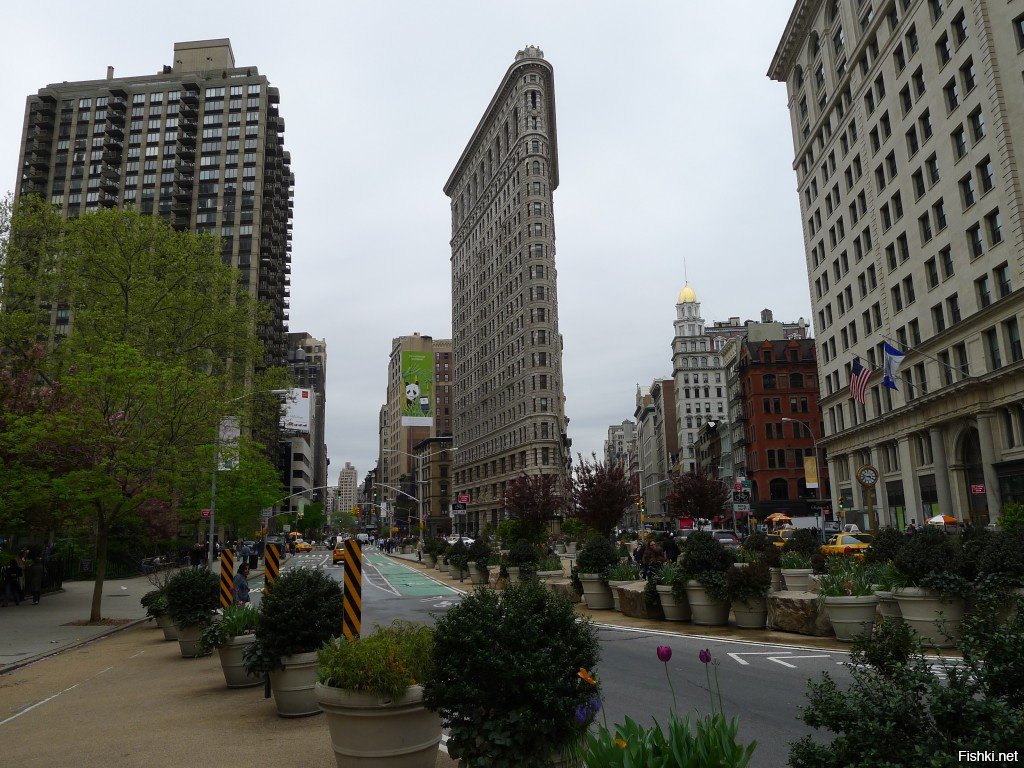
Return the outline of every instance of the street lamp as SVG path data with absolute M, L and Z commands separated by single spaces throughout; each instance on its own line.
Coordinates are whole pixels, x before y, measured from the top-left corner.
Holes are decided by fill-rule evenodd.
M 807 423 L 801 420 L 782 416 L 781 421 L 786 422 L 796 423 L 802 426 L 812 440 L 813 445 L 817 484 L 816 493 L 816 500 L 820 502 L 824 499 L 823 492 L 823 488 L 824 480 L 821 469 L 822 465 L 819 461 L 819 445 L 822 439 L 815 439 L 814 435 Z
M 453 446 L 445 449 L 422 455 L 416 455 L 395 449 L 382 449 L 382 453 L 395 453 L 403 455 L 416 460 L 417 486 L 427 482 L 421 479 L 422 475 L 422 463 L 424 459 L 451 451 L 455 450 Z M 401 494 L 416 501 L 418 506 L 419 538 L 421 546 L 424 540 L 423 499 L 422 488 L 417 488 L 417 496 L 413 497 L 409 494 L 387 485 L 377 483 L 376 485 L 383 487 Z
M 208 542 L 208 562 L 211 569 L 214 564 L 215 541 L 216 489 L 217 473 L 220 469 L 220 441 L 222 424 L 226 419 L 220 419 L 217 425 L 217 431 L 214 443 L 214 468 L 212 473 L 210 519 Z M 254 395 L 263 393 L 272 394 L 288 394 L 290 390 L 280 389 L 260 390 L 251 391 L 225 401 L 220 405 L 227 405 Z

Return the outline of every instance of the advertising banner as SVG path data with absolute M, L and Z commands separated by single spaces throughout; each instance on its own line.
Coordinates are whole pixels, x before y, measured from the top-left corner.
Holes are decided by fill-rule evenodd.
M 803 456 L 804 463 L 805 483 L 806 488 L 811 489 L 815 489 L 819 487 L 816 458 L 811 456 Z
M 309 389 L 292 389 L 285 399 L 281 425 L 281 429 L 298 432 L 309 432 L 311 407 L 313 392 Z
M 401 355 L 402 379 L 403 393 L 401 426 L 432 426 L 434 417 L 433 378 L 434 363 L 432 354 L 428 352 L 419 352 L 403 351 Z

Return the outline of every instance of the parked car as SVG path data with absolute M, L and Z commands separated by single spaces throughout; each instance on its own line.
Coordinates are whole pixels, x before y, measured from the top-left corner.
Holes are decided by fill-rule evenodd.
M 312 551 L 313 547 L 312 543 L 301 539 L 297 539 L 295 543 L 295 552 L 308 552 Z
M 853 554 L 858 557 L 862 558 L 866 550 L 870 548 L 872 541 L 872 535 L 863 533 L 842 533 L 831 536 L 826 544 L 821 546 L 820 550 L 824 555 L 847 554 Z
M 457 534 L 453 534 L 446 537 L 446 542 L 450 545 L 454 544 L 461 539 L 461 540 L 467 547 L 472 545 L 475 540 L 469 537 L 465 536 L 461 536 Z
M 768 540 L 778 547 L 783 547 L 788 540 L 794 536 L 796 532 L 795 529 L 783 529 L 772 532 L 767 535 Z

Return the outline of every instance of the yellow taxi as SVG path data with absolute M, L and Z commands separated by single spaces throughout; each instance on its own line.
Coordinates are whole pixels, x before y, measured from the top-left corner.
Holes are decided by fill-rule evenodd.
M 767 539 L 775 546 L 780 548 L 784 546 L 788 540 L 792 538 L 796 533 L 796 529 L 782 529 L 767 534 Z
M 820 547 L 821 553 L 825 555 L 852 554 L 862 559 L 865 551 L 871 547 L 872 535 L 864 533 L 839 533 L 831 536 L 826 544 Z
M 313 547 L 311 543 L 304 540 L 298 539 L 295 544 L 295 552 L 308 552 L 312 551 Z
M 336 565 L 344 560 L 344 541 L 339 535 L 334 548 L 332 551 L 332 565 Z

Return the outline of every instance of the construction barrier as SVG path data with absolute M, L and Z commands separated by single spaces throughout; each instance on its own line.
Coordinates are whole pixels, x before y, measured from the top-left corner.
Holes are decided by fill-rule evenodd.
M 226 548 L 221 551 L 220 560 L 220 603 L 222 608 L 232 605 L 234 601 L 233 589 L 234 571 L 234 556 L 233 552 L 230 548 Z
M 271 543 L 267 543 L 264 548 L 265 568 L 265 587 L 271 586 L 278 576 L 280 572 L 280 552 L 277 544 Z
M 343 634 L 348 640 L 359 638 L 361 630 L 361 591 L 362 571 L 361 544 L 356 538 L 345 540 L 344 548 L 343 621 Z

